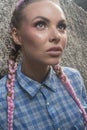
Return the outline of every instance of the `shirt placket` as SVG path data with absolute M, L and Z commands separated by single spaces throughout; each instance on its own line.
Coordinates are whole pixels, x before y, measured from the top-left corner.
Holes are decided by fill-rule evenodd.
M 58 115 L 55 108 L 54 107 L 52 102 L 51 101 L 50 96 L 50 92 L 49 91 L 51 90 L 46 89 L 48 88 L 42 87 L 41 91 L 45 98 L 47 111 L 49 116 L 50 116 L 51 119 L 53 124 L 54 130 L 60 130 L 59 124 L 58 123 L 56 119 L 56 115 L 57 117 Z

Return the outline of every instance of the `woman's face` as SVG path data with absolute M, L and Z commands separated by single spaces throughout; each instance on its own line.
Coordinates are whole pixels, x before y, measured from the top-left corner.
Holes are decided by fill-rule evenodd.
M 34 2 L 28 5 L 23 11 L 25 17 L 20 30 L 19 29 L 21 39 L 20 42 L 20 44 L 22 48 L 23 55 L 23 59 L 27 62 L 31 62 L 31 61 L 48 65 L 54 65 L 58 63 L 59 63 L 60 60 L 67 42 L 66 25 L 66 20 L 63 12 L 61 8 L 57 5 L 51 1 L 47 0 L 46 1 L 44 0 L 45 1 L 40 1 Z

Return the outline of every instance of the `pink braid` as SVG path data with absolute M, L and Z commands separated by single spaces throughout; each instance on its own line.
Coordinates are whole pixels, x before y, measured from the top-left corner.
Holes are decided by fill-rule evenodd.
M 70 94 L 74 100 L 77 104 L 81 111 L 83 115 L 83 117 L 85 121 L 86 128 L 87 130 L 87 114 L 85 110 L 81 104 L 80 100 L 78 99 L 74 90 L 68 78 L 63 71 L 61 67 L 62 66 L 57 65 L 53 67 L 56 73 L 61 80 L 63 84 L 66 88 L 67 90 Z
M 13 62 L 15 61 L 9 60 L 9 71 L 7 84 L 8 92 L 7 96 L 8 106 L 8 130 L 13 130 L 13 120 L 14 106 L 14 86 L 15 76 L 15 72 L 17 68 L 17 64 L 15 63 Z M 87 130 L 87 115 L 82 105 L 81 104 L 80 100 L 78 99 L 74 90 L 72 86 L 73 85 L 71 85 L 69 80 L 65 74 L 62 70 L 60 66 L 58 65 L 57 65 L 53 67 L 58 76 L 61 80 L 63 84 L 63 86 L 64 84 L 67 90 L 71 95 L 74 100 L 77 104 L 81 111 L 83 115 L 83 117 L 85 121 L 86 128 Z
M 16 9 L 25 1 L 23 0 L 19 0 L 16 5 Z
M 8 77 L 7 83 L 7 87 L 8 91 L 7 95 L 8 109 L 8 130 L 13 130 L 13 120 L 14 106 L 14 84 L 15 78 L 15 74 L 17 67 L 17 62 L 16 64 L 13 60 L 9 60 L 9 64 L 8 62 L 9 66 L 8 64 L 9 68 Z

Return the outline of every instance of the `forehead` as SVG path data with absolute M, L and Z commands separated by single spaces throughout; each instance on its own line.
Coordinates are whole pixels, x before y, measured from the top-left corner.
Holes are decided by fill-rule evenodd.
M 49 18 L 65 19 L 65 16 L 59 4 L 57 4 L 49 0 L 43 0 L 39 1 L 39 0 L 38 1 L 30 3 L 30 4 L 26 6 L 26 7 L 23 11 L 24 14 L 27 18 L 32 19 L 35 17 L 40 16 L 41 16 L 51 19 Z

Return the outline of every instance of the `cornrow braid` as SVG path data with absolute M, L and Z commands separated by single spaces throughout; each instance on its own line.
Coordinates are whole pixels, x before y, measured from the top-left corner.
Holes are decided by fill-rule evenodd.
M 57 75 L 60 79 L 62 83 L 66 88 L 69 93 L 77 104 L 82 113 L 85 123 L 86 128 L 87 130 L 87 114 L 81 103 L 74 90 L 70 82 L 70 81 L 63 71 L 60 65 L 57 65 L 53 67 L 55 72 L 56 72 Z
M 21 27 L 21 24 L 24 19 L 23 9 L 31 3 L 35 1 L 39 1 L 37 0 L 19 0 L 16 5 L 14 12 L 13 10 L 13 15 L 11 19 L 10 27 L 13 28 L 14 27 L 18 29 Z
M 8 65 L 8 73 L 7 86 L 6 84 L 7 88 L 7 92 L 8 90 L 7 95 L 7 99 L 8 113 L 8 123 L 7 121 L 8 125 L 8 130 L 13 130 L 13 122 L 14 108 L 15 108 L 14 103 L 14 87 L 15 77 L 16 73 L 15 75 L 17 67 L 17 60 L 16 62 L 17 58 L 18 54 L 19 54 L 19 50 L 22 48 L 14 42 L 13 39 L 11 39 L 13 44 L 13 47 L 9 56 Z M 17 22 L 16 17 L 15 11 L 14 11 L 11 21 L 10 25 L 11 31 L 11 33 L 14 27 L 17 28 L 18 28 L 17 24 L 18 20 Z
M 15 75 L 17 67 L 17 62 L 16 61 L 20 48 L 21 47 L 15 44 L 15 48 L 14 49 L 13 48 L 9 57 L 8 64 L 8 72 L 7 87 L 8 92 L 7 95 L 8 109 L 8 130 L 13 130 L 13 121 L 14 107 L 15 107 L 14 104 L 14 87 L 15 77 L 16 73 Z
M 19 0 L 17 4 L 16 5 L 16 10 L 22 3 L 26 0 Z
M 7 98 L 8 114 L 8 123 L 7 121 L 8 125 L 8 130 L 13 130 L 13 122 L 14 108 L 15 108 L 14 103 L 14 85 L 16 72 L 17 66 L 17 62 L 16 62 L 18 54 L 19 54 L 19 50 L 22 48 L 14 42 L 13 39 L 11 39 L 13 44 L 13 47 L 9 56 L 8 65 L 8 73 L 7 86 L 6 84 L 7 88 L 7 92 L 8 90 L 7 94 Z M 22 12 L 22 11 L 27 4 L 21 3 L 24 1 L 23 0 L 19 1 L 19 2 L 17 6 L 13 13 L 13 15 L 11 19 L 10 27 L 11 29 L 11 33 L 13 30 L 13 28 L 19 29 L 21 25 L 22 17 L 23 19 Z M 27 1 L 29 0 L 25 0 Z
M 24 19 L 24 15 L 23 12 L 24 8 L 28 6 L 30 4 L 37 1 L 43 1 L 41 0 L 19 0 L 16 5 L 15 9 L 13 13 L 13 17 L 11 18 L 11 22 L 10 26 L 13 27 L 13 26 L 17 28 L 18 30 L 21 26 L 21 24 Z M 48 0 L 50 1 L 52 0 Z M 58 4 L 58 1 L 57 2 Z

